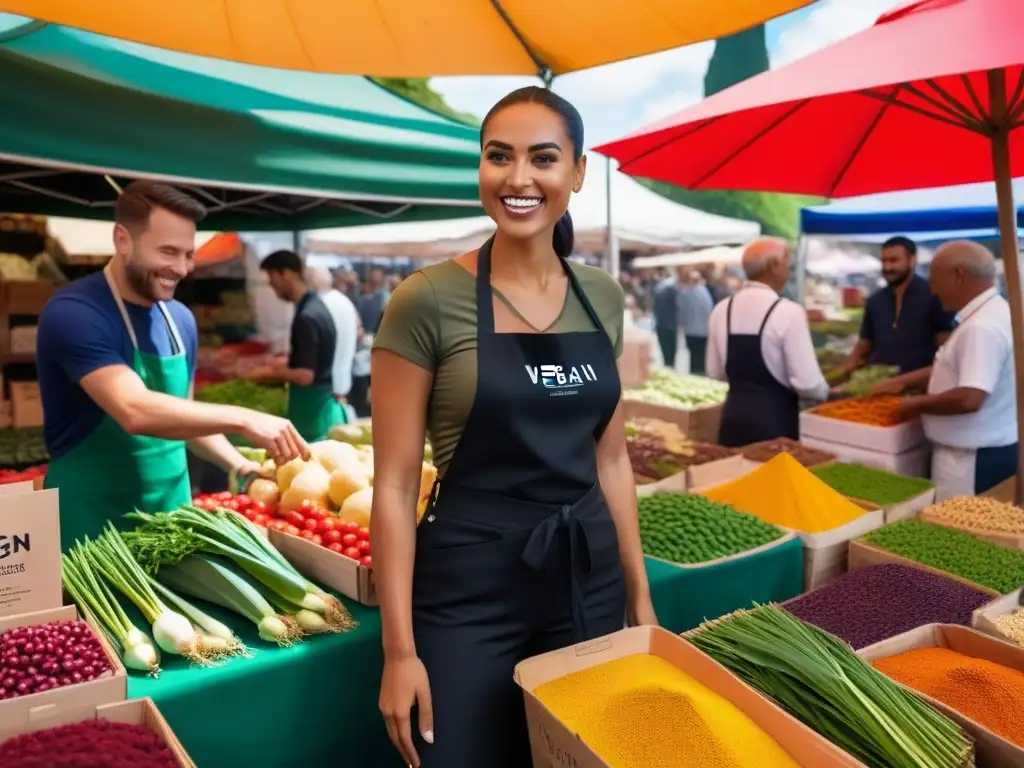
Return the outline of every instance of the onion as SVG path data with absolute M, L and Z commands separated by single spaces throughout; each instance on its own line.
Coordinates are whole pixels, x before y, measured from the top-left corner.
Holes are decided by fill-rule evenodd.
M 277 507 L 281 494 L 277 484 L 270 480 L 259 478 L 252 482 L 247 491 L 247 495 L 255 501 L 260 502 L 271 508 Z
M 168 653 L 184 656 L 192 661 L 200 658 L 197 640 L 197 634 L 191 622 L 181 614 L 169 610 L 165 610 L 156 617 L 153 623 L 153 632 L 156 645 L 162 650 Z
M 159 675 L 159 655 L 155 647 L 147 642 L 143 642 L 126 648 L 122 657 L 123 662 L 127 668 L 149 672 L 154 676 Z
M 326 621 L 321 614 L 310 610 L 303 609 L 295 613 L 294 617 L 302 629 L 309 633 L 322 633 L 331 631 L 331 627 Z

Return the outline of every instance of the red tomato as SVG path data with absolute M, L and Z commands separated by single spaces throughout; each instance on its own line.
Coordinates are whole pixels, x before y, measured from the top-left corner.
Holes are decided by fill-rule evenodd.
M 370 555 L 366 555 L 360 558 L 360 565 L 361 565 L 367 568 L 372 568 L 372 559 Z
M 248 507 L 257 513 L 266 514 L 271 513 L 266 504 L 260 501 L 254 501 L 245 496 L 246 500 L 247 498 Z
M 331 514 L 327 514 L 320 522 L 320 526 L 323 531 L 333 530 L 337 528 L 340 521 Z
M 268 519 L 266 515 L 258 514 L 254 516 L 253 522 L 257 525 L 262 526 L 266 526 Z
M 257 514 L 253 510 L 247 509 L 240 513 L 247 519 L 253 522 Z
M 349 521 L 343 521 L 342 526 L 342 532 L 346 534 L 351 533 L 356 535 L 360 527 L 356 523 Z
M 345 556 L 357 561 L 361 558 L 361 554 L 357 548 L 353 547 L 345 547 L 342 552 Z
M 322 508 L 317 506 L 312 506 L 306 516 L 308 518 L 312 518 L 316 520 L 322 520 L 326 518 L 328 514 L 326 510 Z
M 228 491 L 223 491 L 213 495 L 214 499 L 220 502 L 226 501 L 232 499 L 233 495 Z
M 327 548 L 331 551 L 339 554 L 343 554 L 343 548 L 340 543 L 335 542 L 327 544 Z
M 323 546 L 323 537 L 319 534 L 314 534 L 311 539 L 315 544 Z
M 240 509 L 238 502 L 234 499 L 230 499 L 220 503 L 219 507 L 232 511 L 239 511 Z
M 369 529 L 361 527 L 357 531 L 357 535 L 359 539 L 365 541 L 369 541 L 370 537 Z
M 299 534 L 301 538 L 308 540 L 312 540 L 314 535 L 313 532 L 307 529 L 308 530 L 302 530 Z
M 303 528 L 312 532 L 314 532 L 318 529 L 319 523 L 318 521 L 312 518 L 306 518 L 303 523 Z
M 315 503 L 307 499 L 303 500 L 297 509 L 305 517 L 309 517 L 311 510 L 315 508 Z
M 365 540 L 359 540 L 356 545 L 356 547 L 362 554 L 366 554 L 370 552 L 370 542 Z
M 194 506 L 199 506 L 206 498 L 205 494 L 200 494 L 193 497 L 192 501 Z
M 287 533 L 296 536 L 300 535 L 302 529 L 291 524 L 287 524 L 283 530 Z
M 345 547 L 354 547 L 358 541 L 358 537 L 353 533 L 346 533 L 342 535 L 341 542 Z
M 335 531 L 334 524 L 333 520 L 326 518 L 318 522 L 317 532 L 323 535 L 329 532 Z
M 343 536 L 341 532 L 335 529 L 331 529 L 323 533 L 323 539 L 329 544 L 342 542 Z
M 298 527 L 302 527 L 305 521 L 305 519 L 301 513 L 295 510 L 291 510 L 285 516 L 285 518 L 289 524 Z
M 234 501 L 237 505 L 239 510 L 248 508 L 252 506 L 253 502 L 246 494 L 240 494 L 234 497 Z

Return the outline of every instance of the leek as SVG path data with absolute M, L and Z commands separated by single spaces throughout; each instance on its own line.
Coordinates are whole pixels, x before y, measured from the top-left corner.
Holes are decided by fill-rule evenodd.
M 704 624 L 685 635 L 690 642 L 847 752 L 873 768 L 958 768 L 973 764 L 973 745 L 961 729 L 953 722 L 927 705 L 922 699 L 872 668 L 839 639 L 798 619 L 776 605 L 767 605 L 736 613 Z

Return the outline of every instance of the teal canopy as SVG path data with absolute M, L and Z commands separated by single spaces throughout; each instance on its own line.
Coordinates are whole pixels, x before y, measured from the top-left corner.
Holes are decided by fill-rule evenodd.
M 413 104 L 365 78 L 282 71 L 181 54 L 0 14 L 0 104 L 0 211 L 107 219 L 116 196 L 115 187 L 136 176 L 161 177 L 189 188 L 209 205 L 211 214 L 202 227 L 226 230 L 298 230 L 393 221 L 412 221 L 480 214 L 477 189 L 478 130 Z

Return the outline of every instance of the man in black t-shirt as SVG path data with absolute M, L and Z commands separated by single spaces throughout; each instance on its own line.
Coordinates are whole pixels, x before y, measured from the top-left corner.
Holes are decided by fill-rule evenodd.
M 288 416 L 300 434 L 309 442 L 325 439 L 331 427 L 344 422 L 342 409 L 334 397 L 333 378 L 333 364 L 337 342 L 337 330 L 328 308 L 303 279 L 303 266 L 301 258 L 294 252 L 282 250 L 271 254 L 261 262 L 261 269 L 267 273 L 270 285 L 279 299 L 295 304 L 295 314 L 291 329 L 291 346 L 288 361 L 264 377 L 285 381 L 288 385 Z

